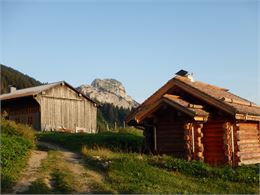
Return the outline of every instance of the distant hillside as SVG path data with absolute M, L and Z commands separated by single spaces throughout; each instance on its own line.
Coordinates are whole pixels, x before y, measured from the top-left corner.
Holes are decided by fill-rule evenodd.
M 1 76 L 1 87 L 0 92 L 1 94 L 10 92 L 9 91 L 9 85 L 13 85 L 16 86 L 17 89 L 21 89 L 36 86 L 41 85 L 42 83 L 29 76 L 18 71 L 13 69 L 13 68 L 0 64 Z

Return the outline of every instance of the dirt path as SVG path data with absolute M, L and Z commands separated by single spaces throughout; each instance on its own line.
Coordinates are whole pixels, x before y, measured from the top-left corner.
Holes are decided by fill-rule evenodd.
M 37 176 L 38 169 L 40 168 L 42 160 L 46 158 L 47 158 L 47 152 L 43 151 L 35 150 L 33 150 L 31 154 L 31 156 L 28 162 L 28 164 L 25 170 L 23 171 L 22 176 L 20 180 L 13 188 L 13 193 L 19 193 L 27 190 L 31 183 L 37 179 L 36 174 Z
M 84 163 L 83 156 L 80 154 L 72 152 L 66 149 L 56 145 L 45 142 L 41 142 L 38 142 L 38 146 L 50 150 L 54 150 L 60 152 L 64 157 L 63 161 L 64 160 L 70 166 L 68 166 L 70 171 L 78 178 L 80 178 L 80 184 L 81 188 L 79 189 L 81 190 L 76 193 L 91 193 L 91 185 L 95 183 L 102 183 L 103 177 L 103 176 L 96 172 L 91 170 L 86 169 L 86 167 L 84 167 Z M 36 150 L 37 151 L 33 151 L 29 160 L 28 164 L 26 168 L 23 172 L 21 180 L 13 187 L 13 193 L 20 193 L 25 191 L 28 190 L 28 189 L 32 182 L 36 180 L 39 176 L 38 172 L 41 165 L 42 160 L 46 159 L 48 155 L 48 152 L 44 151 Z
M 78 178 L 80 178 L 80 186 L 82 186 L 80 191 L 76 192 L 79 193 L 91 193 L 91 187 L 90 185 L 98 178 L 100 179 L 100 181 L 103 179 L 98 177 L 101 177 L 100 176 L 92 171 L 88 170 L 84 167 L 84 161 L 82 155 L 70 151 L 66 149 L 56 145 L 45 142 L 43 142 L 39 141 L 38 144 L 39 145 L 42 147 L 61 152 L 64 157 L 64 160 L 70 165 L 69 168 L 77 177 Z

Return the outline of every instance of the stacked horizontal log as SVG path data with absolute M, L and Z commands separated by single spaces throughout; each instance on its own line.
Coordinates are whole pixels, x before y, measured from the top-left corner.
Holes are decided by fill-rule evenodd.
M 184 156 L 184 130 L 183 123 L 161 121 L 157 126 L 157 130 L 156 134 L 157 140 L 157 149 L 159 153 L 163 153 L 176 155 L 179 156 Z
M 224 143 L 223 137 L 224 133 L 223 125 L 224 121 L 208 121 L 208 122 L 204 124 L 204 136 L 203 141 L 205 150 L 204 152 L 205 162 L 209 163 L 210 164 L 220 165 L 221 164 L 225 164 L 226 160 L 225 158 Z
M 202 142 L 203 135 L 202 130 L 203 124 L 199 123 L 198 124 L 194 124 L 194 129 L 196 137 L 194 141 L 195 141 L 195 153 L 194 155 L 196 160 L 204 161 L 204 146 Z
M 186 123 L 184 126 L 184 133 L 185 149 L 185 153 L 186 159 L 190 161 L 191 160 L 193 159 L 192 142 L 192 123 Z
M 234 164 L 233 163 L 233 154 L 234 156 L 233 152 L 234 148 L 232 151 L 232 132 L 231 134 L 232 129 L 231 129 L 233 125 L 229 122 L 227 122 L 223 124 L 224 133 L 223 137 L 224 143 L 223 148 L 224 146 L 225 157 L 225 161 L 230 165 Z
M 237 131 L 236 135 L 238 148 L 238 152 L 237 154 L 239 158 L 239 165 L 244 164 L 251 164 L 260 163 L 260 148 L 259 129 L 259 124 L 257 123 L 241 123 L 237 124 Z

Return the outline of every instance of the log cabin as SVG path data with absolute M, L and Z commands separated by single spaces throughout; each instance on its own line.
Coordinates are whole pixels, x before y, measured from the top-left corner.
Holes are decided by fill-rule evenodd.
M 198 81 L 194 81 L 192 77 L 184 70 L 177 72 L 175 77 L 170 80 L 128 115 L 126 121 L 128 125 L 143 129 L 145 137 L 146 149 L 150 152 L 161 154 L 169 154 L 189 160 L 200 160 L 212 165 L 223 165 L 228 164 L 235 166 L 245 164 L 255 164 L 260 163 L 260 140 L 259 133 L 260 107 L 252 102 L 233 94 L 226 89 Z
M 64 81 L 62 81 L 35 87 L 18 90 L 14 88 L 11 89 L 10 93 L 0 95 L 1 105 L 1 112 L 7 113 L 7 117 L 9 120 L 13 120 L 19 123 L 27 124 L 31 126 L 36 130 L 43 131 L 54 131 L 77 132 L 82 132 L 95 133 L 97 129 L 96 125 L 97 109 L 97 103 L 81 93 Z

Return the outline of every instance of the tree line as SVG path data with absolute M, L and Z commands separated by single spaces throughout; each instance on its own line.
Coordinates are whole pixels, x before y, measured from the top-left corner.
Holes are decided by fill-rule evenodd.
M 31 87 L 38 86 L 42 84 L 40 81 L 38 81 L 31 77 L 16 70 L 10 67 L 0 64 L 1 76 L 1 88 L 0 92 L 1 94 L 5 93 L 9 93 L 9 85 L 15 86 L 17 89 L 21 89 Z

